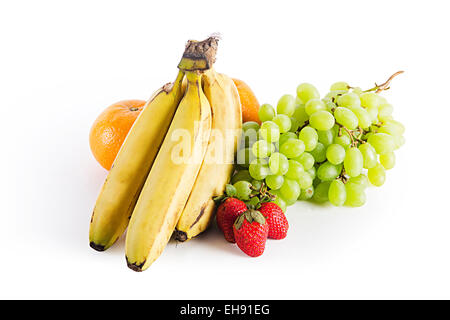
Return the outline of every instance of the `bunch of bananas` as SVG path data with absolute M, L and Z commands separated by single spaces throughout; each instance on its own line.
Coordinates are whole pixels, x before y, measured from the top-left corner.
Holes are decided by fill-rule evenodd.
M 114 244 L 127 228 L 126 241 L 126 258 L 128 267 L 135 271 L 142 271 L 148 268 L 160 255 L 173 234 L 179 242 L 189 240 L 205 230 L 213 218 L 215 206 L 213 198 L 222 194 L 233 170 L 233 162 L 241 127 L 241 105 L 237 90 L 232 80 L 227 75 L 216 73 L 213 68 L 218 39 L 211 37 L 203 41 L 188 41 L 184 54 L 178 66 L 179 72 L 174 82 L 165 85 L 150 98 L 131 129 L 118 154 L 102 188 L 94 209 L 90 224 L 90 246 L 95 250 L 104 251 Z

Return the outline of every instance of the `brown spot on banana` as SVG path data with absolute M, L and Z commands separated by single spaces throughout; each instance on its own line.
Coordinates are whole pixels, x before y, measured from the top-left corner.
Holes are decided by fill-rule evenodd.
M 174 84 L 170 82 L 168 83 L 166 83 L 162 88 L 163 91 L 167 93 L 170 93 L 172 90 Z
M 186 232 L 185 231 L 181 231 L 177 229 L 176 228 L 174 232 L 175 234 L 175 238 L 177 241 L 184 242 L 188 240 L 188 237 Z M 199 214 L 196 219 L 191 225 L 189 228 L 190 229 L 196 225 L 198 223 L 205 212 L 207 205 L 207 203 L 204 203 L 201 208 Z
M 204 213 L 207 206 L 207 203 L 204 203 L 201 208 L 199 214 L 194 222 L 191 224 L 190 229 L 200 220 Z

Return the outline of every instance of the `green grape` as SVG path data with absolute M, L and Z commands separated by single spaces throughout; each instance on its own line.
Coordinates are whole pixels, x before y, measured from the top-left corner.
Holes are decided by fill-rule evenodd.
M 341 107 L 345 107 L 349 108 L 353 107 L 357 107 L 361 106 L 360 96 L 352 92 L 341 95 L 337 99 L 337 104 Z
M 296 201 L 297 200 L 299 195 L 300 195 L 300 189 L 299 185 L 296 180 L 288 179 L 284 179 L 284 182 L 280 189 L 279 188 L 282 198 L 288 203 L 292 201 Z
M 375 134 L 377 132 L 372 131 L 377 129 L 372 126 L 370 129 L 371 131 L 368 132 L 364 134 L 363 135 L 361 138 L 362 140 L 367 141 L 371 135 Z
M 378 118 L 380 121 L 384 121 L 389 120 L 392 118 L 393 109 L 392 105 L 388 104 L 383 104 L 378 107 Z
M 337 124 L 335 124 L 331 130 L 333 133 L 333 137 L 334 137 L 338 136 L 339 132 L 341 129 L 341 127 Z
M 346 131 L 342 130 L 340 136 L 338 133 L 334 139 L 334 143 L 337 144 L 341 145 L 342 147 L 347 148 L 351 143 L 351 139 L 349 135 Z
M 329 113 L 333 113 L 335 108 L 337 107 L 336 104 L 331 101 L 325 101 L 326 107 L 326 111 L 331 112 Z
M 311 187 L 313 183 L 313 179 L 309 173 L 304 171 L 302 172 L 300 172 L 299 176 L 296 180 L 301 189 L 305 189 Z
M 265 179 L 265 181 L 268 187 L 272 190 L 276 190 L 280 189 L 284 182 L 284 177 L 281 175 L 268 175 Z
M 266 160 L 261 159 L 255 159 L 250 163 L 249 168 L 249 172 L 252 178 L 258 180 L 264 180 L 271 172 L 268 165 Z
M 269 158 L 264 158 L 258 159 L 259 158 L 255 159 L 252 162 L 261 164 L 265 166 L 268 166 L 269 164 Z M 256 180 L 260 180 L 262 179 L 258 179 Z
M 309 115 L 306 113 L 305 109 L 305 105 L 301 104 L 301 105 L 296 106 L 293 116 L 296 120 L 298 120 L 300 126 L 303 126 L 305 122 L 309 119 Z
M 258 113 L 260 121 L 263 122 L 272 120 L 275 116 L 275 111 L 271 104 L 264 104 L 262 105 L 261 105 L 259 110 Z
M 276 152 L 269 157 L 268 163 L 271 173 L 277 175 L 285 175 L 289 168 L 289 163 L 287 157 L 283 154 Z
M 303 166 L 305 170 L 308 170 L 313 167 L 315 161 L 313 156 L 310 153 L 306 152 L 305 152 L 300 155 L 300 156 L 293 159 L 294 160 L 298 161 Z
M 239 170 L 231 179 L 231 184 L 234 184 L 239 181 L 246 181 L 251 182 L 253 179 L 250 174 L 248 170 Z
M 310 152 L 313 157 L 314 157 L 315 161 L 315 162 L 320 163 L 326 160 L 326 148 L 322 143 L 318 142 L 315 149 Z
M 311 127 L 312 127 L 318 130 L 324 131 L 329 130 L 333 127 L 335 123 L 335 119 L 333 115 L 329 112 L 324 110 L 320 110 L 315 112 L 311 115 L 309 120 L 310 122 Z
M 318 135 L 318 141 L 325 145 L 323 146 L 328 146 L 333 143 L 335 136 L 335 131 L 332 127 L 332 129 L 323 131 L 317 131 Z
M 347 195 L 345 184 L 340 180 L 335 180 L 330 183 L 330 184 L 328 192 L 328 196 L 329 200 L 332 204 L 336 206 L 340 206 L 344 205 L 345 201 L 346 201 Z
M 313 185 L 315 189 L 321 182 L 322 182 L 319 178 L 315 177 L 313 180 Z
M 403 135 L 405 131 L 405 128 L 403 124 L 395 120 L 391 119 L 385 121 L 385 126 L 390 126 L 395 127 L 395 131 L 399 132 L 398 133 L 398 135 Z
M 365 204 L 366 200 L 366 196 L 363 188 L 360 186 L 356 184 L 352 183 L 347 183 L 346 185 L 345 183 L 346 194 L 346 198 L 345 205 L 348 206 L 355 207 L 359 207 Z
M 306 83 L 301 83 L 297 88 L 297 96 L 300 100 L 302 103 L 306 104 L 309 100 L 313 99 L 317 99 L 321 97 L 318 91 L 312 84 Z
M 394 152 L 389 152 L 391 153 L 387 153 L 380 155 L 380 162 L 385 169 L 387 170 L 392 169 L 395 165 L 395 160 L 396 160 Z
M 289 139 L 281 146 L 280 147 L 280 153 L 284 154 L 287 158 L 294 158 L 300 156 L 305 150 L 305 145 L 303 141 L 302 140 L 294 139 Z
M 339 81 L 341 82 L 336 82 L 331 85 L 330 90 L 331 91 L 341 90 L 344 91 L 348 91 L 350 87 L 347 82 Z
M 287 141 L 287 140 L 292 139 L 297 139 L 297 135 L 295 133 L 291 132 L 287 132 L 282 134 L 281 133 L 278 143 L 279 147 Z
M 400 147 L 405 143 L 405 139 L 404 136 L 396 136 L 394 137 L 394 141 L 395 149 L 401 148 Z
M 309 126 L 305 126 L 300 132 L 299 135 L 299 139 L 303 141 L 305 146 L 305 151 L 311 151 L 315 149 L 318 142 L 318 135 L 317 131 L 313 128 Z
M 386 177 L 385 169 L 384 168 L 379 162 L 377 165 L 370 169 L 368 169 L 367 175 L 369 180 L 371 184 L 378 187 L 384 184 Z
M 342 165 L 335 165 L 327 161 L 320 165 L 317 171 L 317 176 L 320 180 L 325 181 L 331 181 L 335 179 L 341 174 L 342 170 Z
M 382 154 L 392 152 L 395 148 L 395 142 L 393 137 L 387 134 L 383 133 L 377 133 L 370 135 L 367 140 L 375 149 L 378 154 Z
M 304 171 L 304 169 L 302 165 L 298 162 L 294 160 L 289 160 L 289 168 L 285 175 L 286 177 L 290 179 L 297 180 Z
M 283 114 L 289 116 L 289 117 L 293 115 L 295 110 L 296 102 L 295 104 L 295 99 L 292 95 L 286 94 L 281 97 L 278 102 L 277 107 L 277 114 Z
M 367 108 L 372 107 L 376 107 L 378 108 L 382 101 L 378 95 L 376 93 L 372 92 L 365 92 L 367 93 L 362 93 L 360 96 L 361 104 L 362 106 Z
M 332 164 L 336 165 L 340 164 L 344 161 L 346 153 L 345 148 L 342 146 L 338 144 L 330 144 L 326 150 L 326 157 L 328 161 Z
M 335 109 L 334 114 L 337 124 L 338 123 L 350 130 L 354 130 L 358 125 L 358 119 L 357 117 L 350 109 L 342 107 L 339 107 Z
M 358 124 L 361 128 L 365 129 L 369 128 L 372 123 L 372 119 L 368 111 L 365 109 L 359 106 L 355 107 L 352 107 L 350 108 L 351 110 L 356 116 L 358 120 Z
M 301 124 L 300 123 L 295 117 L 290 117 L 291 125 L 290 130 L 289 128 L 289 132 L 295 133 L 295 131 L 296 133 Z
M 278 114 L 280 115 L 275 116 L 272 121 L 276 123 L 278 125 L 280 133 L 285 133 L 289 131 L 291 127 L 292 124 L 290 118 L 286 115 L 282 114 Z
M 377 163 L 377 155 L 376 151 L 370 143 L 363 143 L 365 144 L 361 144 L 358 148 L 361 153 L 363 157 L 363 167 L 367 169 L 374 167 Z
M 307 114 L 311 116 L 311 115 L 317 111 L 324 110 L 326 110 L 326 106 L 324 102 L 321 100 L 317 98 L 318 99 L 310 99 L 305 105 L 305 110 Z
M 305 171 L 310 175 L 313 180 L 316 178 L 316 169 L 314 166 L 309 169 Z
M 373 123 L 376 122 L 377 122 L 378 116 L 378 108 L 376 107 L 367 107 L 366 109 L 370 116 Z
M 327 201 L 328 201 L 328 193 L 331 182 L 327 181 L 325 181 L 320 183 L 315 187 L 314 192 L 312 199 L 316 202 L 319 203 L 323 203 Z
M 299 194 L 298 200 L 303 200 L 303 201 L 311 199 L 314 193 L 314 188 L 315 187 L 311 186 L 305 189 L 301 189 L 300 196 Z
M 237 153 L 236 160 L 237 164 L 242 167 L 247 168 L 254 159 L 256 159 L 256 156 L 253 154 L 252 149 L 248 148 L 243 148 L 245 149 L 240 149 Z
M 289 206 L 290 206 L 296 203 L 298 198 L 296 199 L 284 199 L 288 207 Z
M 258 180 L 254 180 L 254 178 L 251 182 L 252 185 L 254 189 L 260 190 L 262 186 L 262 181 Z M 258 193 L 258 191 L 253 190 L 253 193 Z
M 258 158 L 265 158 L 269 156 L 274 150 L 274 145 L 270 143 L 265 140 L 259 140 L 253 144 L 252 149 L 253 154 Z
M 232 185 L 234 186 L 236 190 L 236 197 L 242 200 L 249 200 L 252 191 L 251 188 L 252 186 L 250 182 L 246 181 L 239 181 Z
M 359 87 L 353 87 L 352 90 L 352 92 L 358 95 L 359 97 L 363 92 L 363 90 Z
M 347 93 L 349 91 L 347 90 L 332 90 L 324 96 L 323 100 L 325 103 L 330 102 L 335 102 L 339 96 L 340 96 Z
M 378 100 L 379 98 L 380 105 L 387 104 L 388 104 L 387 99 L 384 97 L 380 95 L 378 95 Z
M 369 183 L 367 176 L 365 174 L 361 174 L 358 176 L 349 178 L 347 182 L 347 184 L 352 183 L 356 184 L 360 186 L 365 189 L 366 188 L 368 187 Z
M 241 148 L 244 148 L 252 146 L 255 142 L 261 139 L 259 132 L 259 131 L 252 128 L 250 128 L 242 132 L 240 144 Z
M 275 200 L 271 201 L 272 202 L 278 205 L 285 214 L 287 207 L 287 206 L 286 202 L 282 199 L 281 195 L 276 195 L 276 196 Z
M 346 172 L 348 176 L 353 177 L 360 175 L 363 169 L 363 165 L 364 161 L 363 156 L 361 152 L 358 148 L 354 147 L 347 149 L 344 161 L 344 165 L 345 171 Z
M 256 131 L 258 131 L 260 128 L 260 126 L 257 122 L 253 121 L 248 121 L 242 124 L 242 129 L 244 132 L 250 129 Z
M 263 122 L 259 131 L 262 138 L 267 141 L 270 142 L 276 142 L 279 140 L 280 134 L 280 130 L 278 126 L 275 122 L 271 121 L 265 121 L 267 122 Z
M 396 136 L 400 136 L 403 134 L 402 129 L 402 128 L 391 123 L 386 123 L 384 124 L 378 128 L 378 132 L 381 133 L 385 133 L 390 135 L 394 137 Z

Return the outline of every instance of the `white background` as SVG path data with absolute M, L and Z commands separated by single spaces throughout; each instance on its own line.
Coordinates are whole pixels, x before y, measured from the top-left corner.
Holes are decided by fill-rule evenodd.
M 447 1 L 190 1 L 2 1 L 0 5 L 0 78 L 1 113 L 0 136 L 2 144 L 0 162 L 0 298 L 34 298 L 243 299 L 315 299 L 450 298 L 450 252 L 449 167 L 449 51 L 448 33 L 450 29 Z M 322 206 L 301 202 L 287 210 L 291 230 L 285 240 L 268 242 L 264 256 L 255 259 L 247 257 L 235 246 L 227 243 L 215 228 L 192 242 L 182 244 L 170 243 L 160 258 L 144 273 L 136 273 L 126 268 L 123 239 L 106 253 L 95 252 L 88 246 L 88 228 L 92 208 L 107 172 L 97 164 L 90 152 L 88 138 L 90 126 L 100 112 L 110 104 L 123 99 L 146 99 L 161 85 L 174 79 L 186 40 L 204 38 L 215 31 L 221 33 L 216 70 L 243 79 L 252 87 L 260 102 L 275 103 L 282 94 L 293 93 L 300 82 L 312 82 L 324 95 L 332 82 L 343 80 L 366 89 L 398 70 L 407 71 L 393 81 L 392 88 L 385 95 L 395 108 L 394 117 L 407 125 L 406 144 L 397 154 L 397 167 L 388 172 L 387 182 L 382 188 L 369 188 L 367 205 L 357 209 Z

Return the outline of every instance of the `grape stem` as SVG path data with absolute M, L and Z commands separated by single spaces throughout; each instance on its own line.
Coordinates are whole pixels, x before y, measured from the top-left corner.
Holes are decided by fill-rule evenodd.
M 382 84 L 378 85 L 376 82 L 374 87 L 363 92 L 368 92 L 375 91 L 375 93 L 378 93 L 382 91 L 387 90 L 391 87 L 389 87 L 391 81 L 398 75 L 402 73 L 404 73 L 404 71 L 397 71 L 397 72 L 390 76 L 387 80 L 387 81 Z
M 340 175 L 339 175 L 338 179 L 342 181 L 345 185 L 347 183 L 349 178 L 347 176 L 344 168 L 343 168 Z
M 343 126 L 339 124 L 338 124 L 340 128 L 339 129 L 339 136 L 342 136 L 341 129 L 344 129 L 347 133 L 349 136 L 351 140 L 351 146 L 355 146 L 354 136 L 353 135 L 353 131 L 350 130 L 344 126 Z
M 262 202 L 267 199 L 271 200 L 275 200 L 276 196 L 270 193 L 265 183 L 263 182 L 262 181 L 261 186 L 259 189 L 252 186 L 250 188 L 255 191 L 258 191 L 258 193 L 250 195 L 249 197 L 251 198 L 256 197 Z
M 362 144 L 364 144 L 367 142 L 363 140 L 362 141 L 362 137 L 364 134 L 364 130 L 360 127 L 358 127 L 358 130 L 359 134 L 356 138 L 355 136 L 355 139 Z
M 309 120 L 306 120 L 302 126 L 299 126 L 299 127 L 295 133 L 297 134 L 305 127 L 309 125 Z
M 340 124 L 338 124 L 339 126 L 339 130 L 338 135 L 341 136 L 342 136 L 341 128 L 342 129 L 344 129 L 347 133 L 349 136 L 351 140 L 351 146 L 353 147 L 357 147 L 358 143 L 356 142 L 358 142 L 362 144 L 366 143 L 365 141 L 361 139 L 362 135 L 364 134 L 364 130 L 360 127 L 358 127 L 358 130 L 350 130 L 344 126 Z M 357 137 L 354 132 L 358 132 L 359 134 Z

